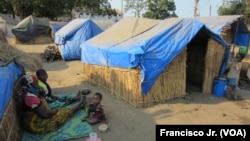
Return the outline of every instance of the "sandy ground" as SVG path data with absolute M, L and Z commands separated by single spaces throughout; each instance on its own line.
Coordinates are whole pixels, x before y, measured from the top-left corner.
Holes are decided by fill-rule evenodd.
M 155 128 L 156 124 L 250 124 L 250 91 L 240 90 L 238 92 L 241 96 L 241 100 L 235 101 L 221 97 L 217 97 L 211 94 L 203 94 L 194 92 L 186 96 L 186 97 L 170 100 L 164 104 L 160 104 L 147 108 L 136 108 L 105 91 L 93 85 L 88 84 L 82 80 L 82 71 L 83 67 L 81 61 L 55 61 L 50 63 L 46 62 L 43 62 L 44 68 L 48 71 L 49 77 L 48 81 L 51 85 L 53 89 L 53 93 L 61 93 L 76 92 L 81 89 L 85 88 L 89 88 L 94 92 L 100 91 L 104 96 L 103 103 L 107 117 L 109 121 L 109 130 L 104 133 L 97 131 L 97 125 L 93 126 L 93 129 L 103 141 L 155 141 Z M 39 54 L 44 52 L 45 47 L 49 45 L 26 45 L 14 44 L 13 39 L 9 40 L 10 44 L 23 51 L 31 54 L 36 57 L 40 58 Z M 75 141 L 83 141 L 85 138 L 75 139 Z

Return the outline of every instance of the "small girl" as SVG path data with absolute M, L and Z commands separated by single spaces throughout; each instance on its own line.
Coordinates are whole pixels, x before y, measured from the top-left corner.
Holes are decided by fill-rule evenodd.
M 105 118 L 103 106 L 101 103 L 102 99 L 102 94 L 97 92 L 93 95 L 92 101 L 88 106 L 87 108 L 86 106 L 87 116 L 82 119 L 82 123 L 84 121 L 86 121 L 91 124 L 95 124 L 103 121 L 106 121 L 106 116 Z

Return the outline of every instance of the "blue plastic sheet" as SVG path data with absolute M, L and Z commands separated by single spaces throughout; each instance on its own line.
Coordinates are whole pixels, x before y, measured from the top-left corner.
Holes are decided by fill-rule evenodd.
M 157 78 L 164 70 L 173 60 L 177 55 L 181 53 L 186 46 L 196 35 L 201 29 L 208 34 L 212 38 L 222 44 L 226 48 L 226 55 L 221 67 L 220 74 L 218 75 L 222 75 L 226 67 L 230 52 L 229 48 L 231 43 L 228 43 L 223 40 L 220 35 L 222 30 L 224 26 L 230 25 L 240 17 L 238 16 L 227 16 L 223 17 L 212 17 L 196 19 L 190 18 L 172 18 L 164 20 L 155 26 L 148 30 L 134 37 L 132 37 L 118 44 L 112 45 L 98 44 L 94 44 L 95 37 L 88 41 L 81 43 L 81 61 L 85 63 L 106 66 L 110 66 L 124 68 L 128 68 L 139 67 L 141 70 L 141 86 L 143 94 L 146 95 L 149 91 L 157 79 Z M 249 37 L 247 29 L 244 34 L 244 38 Z M 113 39 L 105 39 L 104 37 L 103 41 L 98 40 L 102 42 Z M 237 42 L 241 36 L 237 36 Z M 106 34 L 105 30 L 102 34 Z
M 91 20 L 89 19 L 77 19 L 73 20 L 64 26 L 55 33 L 55 44 L 61 45 L 61 54 L 64 60 L 68 61 L 71 60 L 80 60 L 81 56 L 81 51 L 80 44 L 85 41 L 97 35 L 103 31 L 100 27 Z
M 5 66 L 1 66 L 0 69 L 0 119 L 2 119 L 4 113 L 11 98 L 13 93 L 13 89 L 15 84 L 15 82 L 17 79 L 22 73 L 22 68 L 13 61 L 12 62 Z

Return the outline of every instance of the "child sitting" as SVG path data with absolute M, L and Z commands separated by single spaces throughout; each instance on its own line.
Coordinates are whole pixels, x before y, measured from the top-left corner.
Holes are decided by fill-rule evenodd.
M 102 94 L 97 92 L 93 95 L 92 101 L 89 105 L 88 104 L 86 108 L 87 114 L 87 116 L 82 119 L 82 121 L 86 121 L 91 124 L 95 124 L 103 121 L 106 121 L 106 116 L 105 118 L 103 106 L 101 103 L 102 99 Z

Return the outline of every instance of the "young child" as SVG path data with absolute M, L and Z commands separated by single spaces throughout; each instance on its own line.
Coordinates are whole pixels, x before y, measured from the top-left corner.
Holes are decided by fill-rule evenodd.
M 102 98 L 102 94 L 97 92 L 93 95 L 92 100 L 92 101 L 89 105 L 88 104 L 86 108 L 87 114 L 87 116 L 82 119 L 82 123 L 84 121 L 86 121 L 91 124 L 95 124 L 103 121 L 106 121 L 106 118 L 104 112 L 103 105 L 101 104 Z
M 235 57 L 234 61 L 231 67 L 227 76 L 228 80 L 228 83 L 226 96 L 229 98 L 233 97 L 234 99 L 238 99 L 238 96 L 236 92 L 236 87 L 237 87 L 240 76 L 241 69 L 242 65 L 243 54 L 239 53 L 237 53 Z

